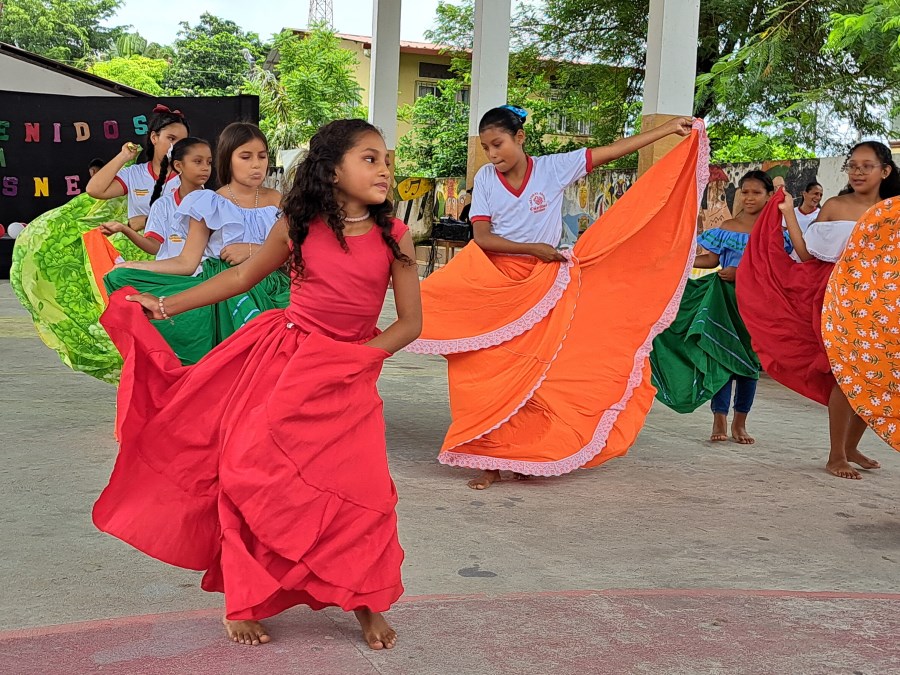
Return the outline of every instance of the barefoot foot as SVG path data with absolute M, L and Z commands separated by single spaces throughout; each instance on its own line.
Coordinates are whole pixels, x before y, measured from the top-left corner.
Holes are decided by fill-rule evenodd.
M 858 449 L 846 450 L 847 461 L 857 464 L 862 468 L 868 470 L 882 468 L 879 462 L 868 457 L 862 454 Z
M 861 474 L 846 461 L 829 461 L 826 465 L 826 470 L 833 475 L 838 477 L 850 479 L 860 479 L 862 478 Z
M 710 441 L 715 442 L 724 442 L 728 440 L 727 431 L 727 416 L 722 414 L 714 413 L 714 420 L 712 432 L 710 437 Z
M 262 644 L 268 643 L 271 639 L 262 625 L 262 624 L 256 621 L 233 621 L 223 618 L 223 622 L 229 639 L 239 644 L 255 646 Z
M 748 433 L 745 426 L 734 423 L 733 422 L 731 430 L 732 439 L 739 444 L 755 444 L 755 439 L 751 436 Z
M 482 475 L 467 482 L 469 488 L 477 490 L 484 490 L 491 486 L 493 483 L 501 480 L 500 474 L 500 470 L 492 470 L 488 471 L 483 471 Z
M 369 647 L 374 650 L 391 649 L 395 646 L 397 639 L 397 635 L 385 619 L 382 614 L 373 612 L 367 609 L 361 609 L 354 612 L 362 630 L 363 636 Z

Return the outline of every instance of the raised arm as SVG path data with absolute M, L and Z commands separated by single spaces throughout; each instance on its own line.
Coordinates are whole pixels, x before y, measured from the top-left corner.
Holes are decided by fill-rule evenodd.
M 784 200 L 778 207 L 783 216 L 784 222 L 794 250 L 801 261 L 805 262 L 813 258 L 806 247 L 805 240 L 794 210 L 794 198 L 786 192 L 784 194 Z
M 125 195 L 125 189 L 116 179 L 117 173 L 124 167 L 126 163 L 136 158 L 141 149 L 137 144 L 127 143 L 122 146 L 121 152 L 100 169 L 95 175 L 91 177 L 85 188 L 87 193 L 92 197 L 96 199 L 106 200 Z
M 420 336 L 422 328 L 422 309 L 417 266 L 415 262 L 415 251 L 411 236 L 408 231 L 399 241 L 400 250 L 414 262 L 406 263 L 400 260 L 394 260 L 391 268 L 392 284 L 397 314 L 397 320 L 382 333 L 366 344 L 379 348 L 394 354 Z
M 652 130 L 629 137 L 620 139 L 609 145 L 590 149 L 591 157 L 591 165 L 595 167 L 603 165 L 639 150 L 671 134 L 676 134 L 683 137 L 690 135 L 693 122 L 691 117 L 678 117 Z
M 286 222 L 283 218 L 275 225 L 259 251 L 243 263 L 218 274 L 207 281 L 183 292 L 165 298 L 164 307 L 167 315 L 171 317 L 196 308 L 213 304 L 245 292 L 257 284 L 269 274 L 279 269 L 286 261 L 290 254 L 290 244 Z M 153 295 L 142 293 L 128 296 L 127 299 L 140 304 L 149 318 L 159 320 L 165 318 L 160 310 L 159 299 Z

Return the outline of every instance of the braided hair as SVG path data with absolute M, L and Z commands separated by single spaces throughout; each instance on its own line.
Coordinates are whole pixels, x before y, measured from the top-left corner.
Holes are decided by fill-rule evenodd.
M 347 215 L 337 201 L 334 185 L 335 174 L 345 155 L 363 134 L 371 132 L 381 134 L 376 127 L 364 120 L 357 119 L 335 121 L 321 127 L 310 141 L 308 154 L 297 168 L 293 184 L 283 201 L 283 213 L 287 219 L 289 235 L 292 245 L 291 267 L 295 274 L 295 282 L 300 283 L 304 269 L 302 246 L 309 232 L 310 223 L 319 216 L 331 230 L 344 250 L 349 251 L 344 235 L 344 219 Z M 380 231 L 382 240 L 391 251 L 394 258 L 412 265 L 410 258 L 403 254 L 392 234 L 393 224 L 393 204 L 386 198 L 381 204 L 368 205 L 370 213 Z

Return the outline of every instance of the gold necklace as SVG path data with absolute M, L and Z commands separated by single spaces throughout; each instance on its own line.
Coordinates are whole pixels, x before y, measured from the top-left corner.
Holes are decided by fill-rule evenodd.
M 232 201 L 240 208 L 242 208 L 235 196 L 231 188 L 230 183 L 225 186 L 229 194 Z M 259 207 L 259 187 L 256 188 L 254 209 Z

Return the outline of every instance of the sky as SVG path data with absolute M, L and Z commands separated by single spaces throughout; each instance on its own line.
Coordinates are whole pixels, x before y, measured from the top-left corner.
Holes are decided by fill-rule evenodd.
M 204 11 L 235 22 L 245 30 L 255 32 L 264 40 L 286 27 L 305 28 L 308 22 L 309 0 L 233 0 L 206 0 L 202 2 L 187 2 L 183 0 L 124 0 L 117 14 L 108 21 L 108 25 L 132 25 L 145 39 L 167 45 L 175 39 L 179 22 L 184 21 L 195 25 Z M 372 0 L 333 0 L 334 29 L 339 32 L 370 36 L 372 32 Z M 405 40 L 424 41 L 424 31 L 432 26 L 437 0 L 407 0 L 401 18 L 401 38 Z

